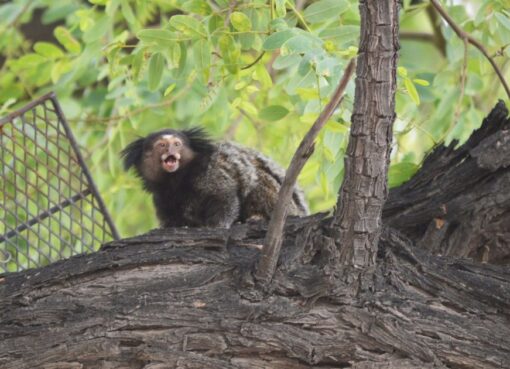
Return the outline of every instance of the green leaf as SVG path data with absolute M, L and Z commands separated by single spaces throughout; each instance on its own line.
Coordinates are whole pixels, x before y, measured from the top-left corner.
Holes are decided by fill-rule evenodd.
M 18 65 L 23 68 L 33 68 L 46 61 L 47 59 L 42 56 L 38 54 L 33 53 L 29 53 L 24 55 L 20 58 L 15 61 L 15 64 Z
M 273 105 L 265 108 L 261 110 L 259 114 L 259 118 L 268 121 L 277 121 L 285 117 L 289 112 L 285 107 L 278 105 Z
M 206 40 L 201 39 L 197 41 L 193 47 L 194 57 L 196 67 L 199 71 L 203 72 L 204 82 L 207 82 L 209 79 L 210 68 L 211 62 L 211 54 L 210 43 Z
M 199 37 L 207 38 L 207 32 L 204 25 L 202 23 L 191 16 L 187 15 L 175 15 L 170 18 L 169 25 L 178 31 L 186 35 L 194 38 Z
M 401 66 L 400 65 L 397 69 L 397 71 L 399 76 L 404 78 L 407 77 L 408 73 L 406 68 Z
M 125 0 L 121 2 L 121 12 L 123 16 L 127 21 L 130 25 L 135 25 L 138 23 L 134 13 L 129 3 L 129 1 Z
M 305 53 L 315 49 L 320 49 L 322 46 L 322 40 L 306 34 L 301 34 L 293 37 L 289 39 L 282 45 L 281 50 L 281 55 L 289 55 L 295 53 Z
M 279 48 L 288 40 L 293 37 L 296 33 L 293 29 L 285 29 L 287 30 L 280 31 L 272 34 L 264 41 L 263 45 L 263 49 L 266 50 L 274 50 Z
M 233 12 L 230 17 L 230 21 L 232 25 L 237 31 L 244 32 L 250 31 L 252 27 L 251 21 L 248 16 L 241 12 Z
M 272 79 L 265 66 L 260 64 L 258 64 L 255 68 L 254 72 L 252 74 L 252 78 L 255 80 L 260 82 L 262 88 L 266 89 L 270 89 L 273 85 L 273 83 Z
M 412 100 L 414 101 L 416 105 L 420 105 L 420 100 L 419 95 L 414 84 L 410 79 L 406 78 L 404 81 L 404 84 L 407 91 Z
M 305 9 L 304 13 L 304 17 L 306 21 L 312 23 L 316 23 L 323 22 L 332 18 L 338 17 L 340 15 L 344 12 L 348 10 L 349 6 L 348 1 L 344 0 L 320 0 L 320 1 L 313 3 Z
M 510 30 L 510 18 L 501 13 L 497 12 L 496 11 L 495 16 L 500 24 L 503 26 L 508 30 Z
M 276 0 L 275 3 L 275 10 L 276 15 L 278 18 L 282 18 L 285 17 L 286 13 L 286 1 L 288 0 Z
M 402 162 L 390 166 L 388 174 L 388 181 L 390 187 L 395 187 L 401 185 L 407 181 L 415 174 L 419 167 L 417 164 L 408 162 Z
M 62 60 L 53 64 L 51 72 L 51 79 L 54 84 L 56 84 L 62 75 L 72 70 L 72 65 L 69 61 Z
M 163 96 L 167 96 L 168 95 L 175 89 L 176 85 L 177 84 L 173 83 L 169 85 L 164 92 Z
M 51 43 L 45 42 L 36 42 L 34 46 L 34 50 L 40 55 L 48 58 L 53 59 L 59 58 L 64 56 L 64 54 L 62 50 L 57 46 Z
M 155 43 L 159 46 L 163 47 L 167 47 L 175 44 L 180 38 L 176 33 L 163 29 L 143 29 L 138 32 L 136 36 L 144 43 Z
M 81 52 L 81 46 L 79 42 L 74 38 L 68 29 L 62 26 L 57 26 L 54 30 L 54 35 L 59 42 L 59 43 L 63 45 L 65 49 L 72 53 L 76 54 Z
M 430 85 L 428 81 L 427 80 L 419 79 L 413 79 L 414 84 L 416 84 L 422 86 L 428 86 Z
M 325 128 L 326 130 L 332 132 L 345 134 L 349 132 L 349 128 L 346 126 L 338 122 L 331 120 L 330 120 L 326 123 Z
M 165 50 L 165 54 L 167 58 L 168 66 L 169 70 L 170 69 L 178 68 L 181 58 L 181 49 L 179 43 L 175 42 L 173 44 L 169 45 L 169 47 Z
M 288 55 L 281 55 L 276 58 L 273 64 L 273 68 L 277 70 L 279 70 L 298 65 L 300 62 L 302 58 L 300 55 L 295 54 L 292 54 Z
M 337 24 L 333 24 L 333 25 L 323 30 L 319 34 L 320 38 L 325 41 L 332 41 L 343 45 L 352 43 L 358 39 L 360 31 L 360 27 L 355 25 L 344 25 L 338 26 Z
M 111 19 L 107 16 L 102 16 L 95 22 L 93 26 L 86 31 L 83 36 L 83 40 L 88 43 L 98 40 L 106 35 L 108 31 L 108 29 L 111 25 Z
M 163 72 L 164 64 L 164 56 L 160 53 L 154 53 L 151 57 L 149 61 L 148 74 L 148 85 L 149 89 L 153 91 L 157 89 L 160 83 Z
M 238 73 L 239 67 L 239 63 L 238 65 L 240 54 L 240 50 L 239 45 L 236 44 L 232 36 L 226 34 L 221 36 L 219 40 L 219 45 L 222 56 L 226 67 L 228 71 L 234 74 Z
M 198 0 L 187 0 L 182 4 L 181 9 L 188 13 L 198 14 L 203 15 L 207 15 L 211 13 L 211 8 L 207 2 L 208 1 Z

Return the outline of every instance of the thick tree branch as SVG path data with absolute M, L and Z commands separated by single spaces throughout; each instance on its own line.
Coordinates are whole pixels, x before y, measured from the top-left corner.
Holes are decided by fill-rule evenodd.
M 354 60 L 351 60 L 348 65 L 331 99 L 312 126 L 301 142 L 294 155 L 288 168 L 278 196 L 278 201 L 273 212 L 265 240 L 265 244 L 255 276 L 258 281 L 264 285 L 270 281 L 274 273 L 280 253 L 282 239 L 282 235 L 289 204 L 297 178 L 308 158 L 312 154 L 314 142 L 318 134 L 342 100 L 345 89 L 353 73 L 355 64 Z
M 485 47 L 477 40 L 468 33 L 459 27 L 455 22 L 449 15 L 441 6 L 437 0 L 430 0 L 432 4 L 437 11 L 450 26 L 454 31 L 457 35 L 457 36 L 463 40 L 467 40 L 470 44 L 474 46 L 485 56 L 492 66 L 500 80 L 506 92 L 509 99 L 510 99 L 510 89 L 499 67 L 494 60 L 489 54 Z
M 387 174 L 390 156 L 392 136 L 392 127 L 395 117 L 396 71 L 399 45 L 398 40 L 399 29 L 398 10 L 398 0 L 369 0 L 360 2 L 361 32 L 357 70 L 355 98 L 349 142 L 345 157 L 344 178 L 340 191 L 337 206 L 332 224 L 339 250 L 339 259 L 337 263 L 362 268 L 374 265 L 381 226 L 381 218 L 382 208 L 387 196 Z

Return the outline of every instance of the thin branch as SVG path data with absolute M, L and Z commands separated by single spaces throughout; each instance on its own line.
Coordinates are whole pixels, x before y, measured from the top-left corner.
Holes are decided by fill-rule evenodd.
M 255 275 L 256 280 L 263 285 L 267 285 L 271 280 L 275 271 L 280 252 L 282 242 L 283 230 L 288 210 L 288 205 L 291 199 L 296 180 L 302 168 L 313 151 L 314 142 L 319 132 L 328 120 L 343 99 L 345 89 L 354 71 L 355 61 L 351 59 L 331 99 L 312 126 L 301 142 L 294 155 L 288 168 L 278 195 L 278 200 L 274 210 L 268 227 L 268 231 L 265 238 L 264 247 Z
M 486 49 L 479 41 L 475 39 L 468 33 L 459 27 L 455 22 L 449 15 L 441 6 L 437 0 L 430 0 L 432 4 L 437 11 L 450 26 L 452 28 L 459 38 L 467 40 L 470 44 L 476 47 L 488 60 L 492 66 L 499 78 L 509 98 L 510 98 L 510 88 L 507 83 L 500 69 L 493 59 L 489 54 Z
M 454 125 L 456 125 L 460 115 L 462 103 L 465 93 L 465 88 L 467 79 L 468 55 L 468 41 L 467 39 L 463 39 L 464 47 L 464 54 L 463 67 L 461 75 L 460 88 L 460 94 L 455 113 L 454 118 Z
M 286 2 L 286 3 L 294 13 L 296 16 L 298 20 L 308 32 L 312 33 L 312 32 L 305 20 L 297 8 L 293 6 L 293 4 L 289 1 Z
M 261 60 L 265 53 L 265 51 L 262 51 L 256 59 L 251 63 L 243 67 L 241 67 L 241 70 L 245 70 L 250 68 L 256 64 Z
M 426 42 L 435 43 L 436 39 L 435 35 L 430 33 L 424 32 L 419 32 L 405 31 L 400 33 L 400 39 L 403 40 L 407 40 L 422 41 Z
M 440 21 L 439 17 L 437 15 L 432 6 L 428 5 L 426 8 L 426 11 L 430 20 L 431 25 L 433 30 L 434 39 L 434 43 L 443 56 L 446 57 L 446 49 L 447 43 L 445 38 L 441 30 Z

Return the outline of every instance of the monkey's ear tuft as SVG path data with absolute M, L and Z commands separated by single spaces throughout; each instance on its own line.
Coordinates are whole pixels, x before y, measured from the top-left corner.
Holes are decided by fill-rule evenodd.
M 200 127 L 194 127 L 187 130 L 180 131 L 184 135 L 188 141 L 190 146 L 193 151 L 200 153 L 211 153 L 214 149 L 214 145 L 212 139 L 208 135 L 204 129 Z
M 132 142 L 126 147 L 121 151 L 121 156 L 123 159 L 124 169 L 129 170 L 133 166 L 138 166 L 142 158 L 145 139 L 146 138 L 142 137 Z

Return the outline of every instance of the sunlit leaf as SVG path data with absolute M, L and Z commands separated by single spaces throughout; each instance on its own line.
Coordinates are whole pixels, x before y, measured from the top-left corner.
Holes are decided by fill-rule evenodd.
M 397 69 L 397 71 L 400 77 L 407 77 L 408 73 L 406 68 L 402 66 L 399 66 Z
M 230 17 L 230 20 L 233 27 L 238 31 L 242 32 L 246 32 L 251 30 L 252 26 L 250 19 L 244 13 L 240 12 L 233 12 Z
M 430 84 L 427 80 L 419 79 L 413 79 L 414 84 L 416 84 L 422 86 L 429 86 Z
M 261 119 L 269 121 L 276 121 L 281 119 L 285 117 L 289 112 L 285 107 L 277 105 L 273 105 L 265 108 L 260 111 L 259 116 Z
M 36 42 L 34 45 L 34 49 L 38 54 L 51 59 L 59 58 L 64 56 L 64 54 L 62 50 L 57 46 L 51 43 L 47 42 Z
M 404 81 L 404 84 L 407 91 L 412 100 L 414 101 L 416 105 L 419 105 L 420 104 L 420 100 L 419 95 L 414 84 L 410 79 L 406 78 Z
M 165 90 L 163 95 L 166 96 L 167 96 L 175 89 L 176 85 L 177 84 L 173 83 L 169 85 Z
M 79 42 L 75 39 L 68 29 L 62 26 L 57 26 L 54 30 L 54 35 L 55 37 L 65 49 L 72 53 L 81 53 L 81 46 Z

